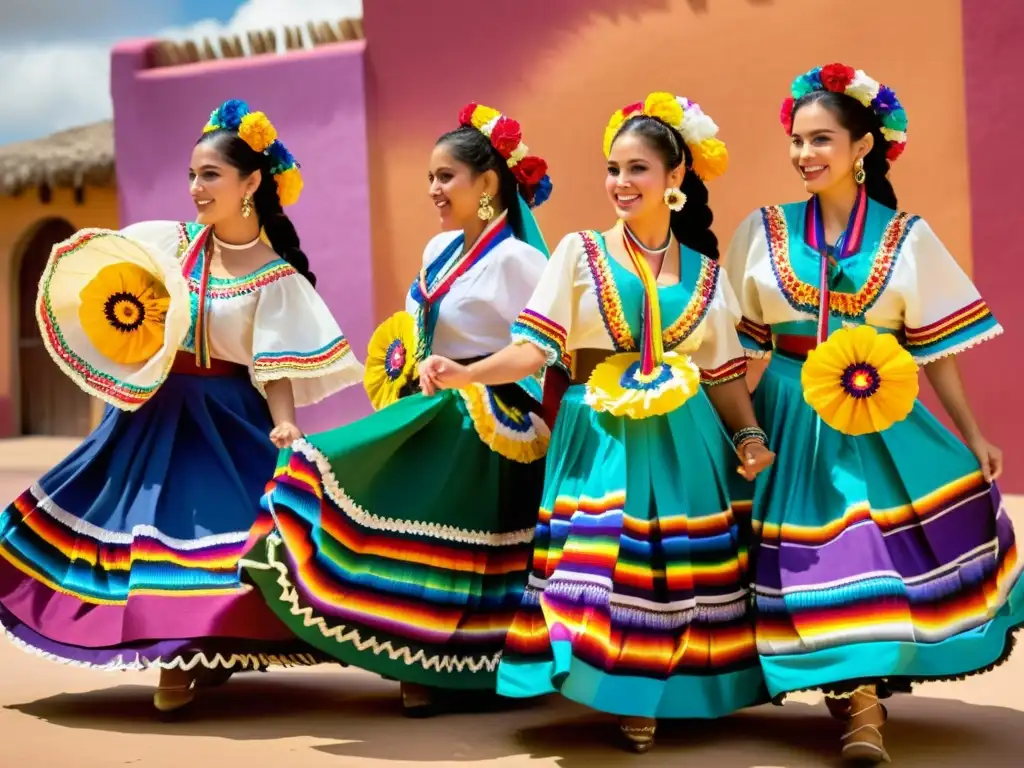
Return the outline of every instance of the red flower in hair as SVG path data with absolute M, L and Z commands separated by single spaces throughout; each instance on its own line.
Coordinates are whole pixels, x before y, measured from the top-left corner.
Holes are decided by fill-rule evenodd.
M 889 161 L 892 162 L 896 161 L 902 154 L 905 148 L 906 144 L 905 142 L 891 142 L 887 150 L 886 156 Z
M 534 156 L 527 156 L 520 161 L 513 170 L 517 178 L 523 185 L 531 188 L 538 184 L 544 177 L 547 173 L 548 166 L 546 162 L 541 158 Z
M 522 139 L 521 125 L 515 120 L 502 116 L 497 120 L 490 137 L 491 143 L 504 158 L 508 159 L 512 153 L 520 143 Z
M 851 67 L 837 63 L 833 63 L 822 67 L 820 75 L 822 85 L 829 91 L 842 94 L 853 81 L 856 75 L 855 70 Z
M 795 103 L 795 99 L 791 97 L 785 99 L 780 110 L 780 119 L 784 127 L 787 134 L 791 134 L 793 125 L 793 111 Z
M 472 116 L 477 106 L 477 103 L 472 102 L 463 107 L 459 114 L 459 124 L 465 126 L 472 125 Z
M 644 102 L 636 102 L 626 106 L 622 109 L 623 115 L 627 119 L 635 113 L 642 113 L 644 106 Z

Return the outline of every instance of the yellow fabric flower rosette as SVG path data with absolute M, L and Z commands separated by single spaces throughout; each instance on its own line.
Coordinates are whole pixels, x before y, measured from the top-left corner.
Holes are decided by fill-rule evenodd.
M 664 415 L 677 409 L 698 392 L 700 385 L 700 371 L 688 356 L 673 351 L 665 352 L 663 346 L 663 332 L 656 280 L 647 262 L 637 251 L 625 226 L 620 224 L 626 250 L 644 287 L 644 323 L 642 333 L 642 349 L 640 353 L 623 353 L 611 356 L 596 367 L 586 383 L 585 402 L 596 411 L 636 419 Z
M 673 352 L 667 352 L 660 363 L 647 373 L 642 370 L 642 356 L 634 353 L 624 353 L 611 356 L 596 367 L 587 382 L 585 400 L 594 410 L 635 419 L 664 415 L 679 408 L 699 390 L 701 373 L 688 356 Z
M 46 348 L 62 370 L 84 390 L 123 410 L 134 410 L 141 406 L 166 379 L 176 354 L 191 325 L 190 293 L 178 260 L 113 230 L 87 229 L 54 246 L 40 282 L 36 308 L 39 325 Z
M 98 351 L 114 363 L 132 365 L 144 362 L 160 351 L 163 344 L 164 325 L 170 304 L 170 295 L 159 277 L 140 265 L 126 262 L 105 265 L 80 291 L 79 319 L 86 334 Z
M 403 388 L 415 378 L 417 367 L 415 356 L 416 342 L 415 319 L 406 311 L 399 311 L 388 318 L 377 327 L 369 341 L 364 373 L 364 387 L 375 410 L 379 410 L 397 401 Z
M 801 379 L 805 400 L 828 426 L 846 435 L 856 436 L 881 432 L 906 418 L 911 412 L 919 394 L 918 365 L 892 334 L 880 333 L 869 325 L 837 330 L 810 352 L 802 368 Z
M 472 384 L 458 391 L 458 395 L 462 398 L 474 428 L 481 441 L 496 453 L 512 461 L 520 463 L 530 463 L 546 457 L 551 434 L 544 422 L 535 414 L 522 411 L 505 403 L 491 388 L 480 384 Z

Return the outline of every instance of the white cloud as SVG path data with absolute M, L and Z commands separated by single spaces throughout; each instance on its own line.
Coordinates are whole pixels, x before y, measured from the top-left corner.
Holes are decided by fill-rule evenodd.
M 0 144 L 42 136 L 58 130 L 109 118 L 113 112 L 109 92 L 110 49 L 114 41 L 107 38 L 88 42 L 0 45 L 0 111 Z M 309 21 L 326 21 L 362 15 L 362 0 L 246 0 L 225 25 L 212 20 L 203 20 L 182 28 L 166 28 L 153 37 L 165 39 L 200 39 L 256 29 L 279 29 L 286 25 L 304 25 Z

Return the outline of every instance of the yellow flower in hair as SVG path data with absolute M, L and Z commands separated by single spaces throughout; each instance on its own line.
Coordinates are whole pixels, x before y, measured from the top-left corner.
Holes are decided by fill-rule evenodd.
M 500 116 L 501 113 L 497 110 L 483 105 L 478 105 L 474 111 L 471 120 L 473 126 L 479 130 L 488 123 Z
M 717 138 L 711 138 L 703 141 L 695 147 L 691 147 L 693 158 L 693 169 L 702 180 L 708 181 L 722 175 L 727 170 L 729 161 L 728 152 L 725 144 Z
M 217 130 L 217 126 L 212 123 L 208 122 L 204 127 L 202 133 L 206 134 Z
M 292 167 L 274 176 L 277 187 L 277 191 L 280 204 L 285 207 L 295 204 L 298 200 L 304 185 L 300 170 L 296 167 Z
M 618 132 L 625 121 L 625 115 L 621 109 L 615 112 L 610 119 L 608 124 L 605 130 L 603 147 L 606 157 L 610 156 L 611 147 Z
M 684 115 L 683 109 L 673 94 L 662 92 L 656 92 L 648 95 L 645 101 L 643 111 L 645 115 L 660 119 L 677 129 L 681 127 Z
M 275 128 L 264 113 L 257 111 L 245 115 L 242 119 L 238 131 L 239 137 L 244 141 L 256 152 L 262 152 L 268 148 L 278 136 Z

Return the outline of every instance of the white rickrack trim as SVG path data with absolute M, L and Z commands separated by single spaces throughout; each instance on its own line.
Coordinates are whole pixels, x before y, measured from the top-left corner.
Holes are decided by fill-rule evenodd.
M 36 507 L 44 512 L 61 525 L 76 534 L 87 537 L 104 544 L 129 545 L 141 538 L 156 540 L 168 547 L 180 551 L 193 551 L 215 546 L 246 543 L 249 531 L 215 534 L 191 540 L 179 539 L 168 536 L 152 525 L 137 525 L 129 531 L 120 532 L 107 530 L 88 522 L 61 508 L 42 488 L 37 482 L 30 487 L 30 493 L 36 500 Z
M 998 324 L 986 332 L 953 346 L 928 355 L 922 356 L 915 355 L 911 349 L 911 353 L 915 361 L 919 365 L 926 365 L 949 356 L 959 354 L 994 338 L 1002 334 L 1005 330 Z
M 453 526 L 382 517 L 368 512 L 347 495 L 337 479 L 326 456 L 305 439 L 300 439 L 293 442 L 291 449 L 315 464 L 320 475 L 324 490 L 335 504 L 356 524 L 366 528 L 406 535 L 414 535 L 478 546 L 504 547 L 532 542 L 535 531 L 534 527 L 503 533 L 491 533 L 457 528 Z
M 136 653 L 121 654 L 108 662 L 101 664 L 65 658 L 32 645 L 17 636 L 0 621 L 0 627 L 7 638 L 14 646 L 31 655 L 66 666 L 109 672 L 133 670 L 138 671 L 149 669 L 177 669 L 188 671 L 200 666 L 207 669 L 260 670 L 272 666 L 313 666 L 324 662 L 311 654 L 237 654 L 225 655 L 218 653 L 211 657 L 202 652 L 186 652 L 188 659 L 182 656 L 148 658 Z
M 304 626 L 317 629 L 324 638 L 331 639 L 340 644 L 350 644 L 360 651 L 370 651 L 375 655 L 387 654 L 391 661 L 399 661 L 410 667 L 417 664 L 425 670 L 439 672 L 495 672 L 501 657 L 500 651 L 491 656 L 471 656 L 428 655 L 421 648 L 414 652 L 407 646 L 395 647 L 390 640 L 380 643 L 374 635 L 364 639 L 358 629 L 349 629 L 344 625 L 329 627 L 323 617 L 315 616 L 312 607 L 301 607 L 298 592 L 289 578 L 287 566 L 276 559 L 276 549 L 283 542 L 277 534 L 273 534 L 265 540 L 267 563 L 244 560 L 240 562 L 241 567 L 278 571 L 276 582 L 282 590 L 278 600 L 287 605 L 290 614 L 301 619 Z

